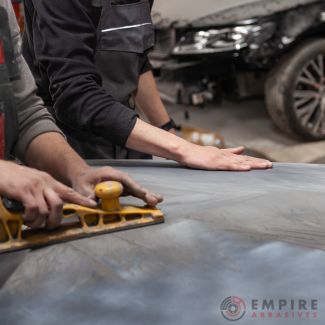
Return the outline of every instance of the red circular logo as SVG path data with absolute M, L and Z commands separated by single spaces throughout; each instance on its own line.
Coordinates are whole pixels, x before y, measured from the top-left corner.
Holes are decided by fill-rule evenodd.
M 223 300 L 221 304 L 221 312 L 224 318 L 230 321 L 235 321 L 239 320 L 245 315 L 245 311 L 246 307 L 244 300 L 239 297 L 234 296 L 230 296 Z

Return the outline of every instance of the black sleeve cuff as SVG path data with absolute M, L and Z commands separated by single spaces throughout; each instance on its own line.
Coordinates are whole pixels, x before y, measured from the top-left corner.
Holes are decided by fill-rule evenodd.
M 106 110 L 105 115 L 100 114 L 93 125 L 97 126 L 91 131 L 97 135 L 103 137 L 116 144 L 120 146 L 124 147 L 131 133 L 135 126 L 138 116 L 136 112 L 128 107 L 125 106 L 117 102 L 110 108 L 109 115 Z
M 143 58 L 140 70 L 140 75 L 152 70 L 152 66 L 149 60 L 147 53 L 145 53 Z

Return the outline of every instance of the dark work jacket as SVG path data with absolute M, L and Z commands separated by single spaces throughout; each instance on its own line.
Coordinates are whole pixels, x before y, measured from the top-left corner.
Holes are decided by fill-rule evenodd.
M 150 10 L 153 1 L 145 0 L 138 1 L 132 0 L 74 0 L 53 2 L 53 0 L 25 0 L 26 28 L 23 45 L 23 53 L 36 79 L 40 95 L 45 102 L 46 106 L 51 107 L 58 123 L 65 133 L 71 145 L 85 158 L 91 159 L 106 158 L 147 158 L 147 156 L 123 148 L 136 123 L 137 114 L 128 104 L 131 95 L 137 88 L 139 76 L 151 68 L 147 56 L 147 51 L 154 45 L 153 28 L 151 21 Z

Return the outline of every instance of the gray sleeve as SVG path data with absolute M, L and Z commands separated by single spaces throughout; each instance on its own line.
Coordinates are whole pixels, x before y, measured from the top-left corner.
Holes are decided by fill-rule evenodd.
M 13 154 L 19 159 L 24 160 L 25 153 L 28 146 L 34 138 L 44 133 L 51 132 L 57 132 L 61 133 L 50 114 L 44 106 L 42 101 L 36 94 L 36 85 L 33 77 L 21 53 L 21 38 L 18 25 L 10 2 L 9 0 L 0 0 L 1 5 L 4 1 L 4 5 L 7 10 L 9 17 L 9 22 L 13 40 L 15 51 L 21 74 L 20 79 L 16 81 L 12 82 L 14 97 L 16 105 L 19 128 L 19 134 L 18 139 L 13 150 Z

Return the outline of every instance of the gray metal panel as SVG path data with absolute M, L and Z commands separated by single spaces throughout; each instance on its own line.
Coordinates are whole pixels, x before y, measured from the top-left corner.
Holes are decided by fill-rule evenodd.
M 166 222 L 160 225 L 80 240 L 28 252 L 25 259 L 0 291 L 0 324 L 7 324 L 181 324 L 232 324 L 221 316 L 220 305 L 223 299 L 232 295 L 240 296 L 247 302 L 254 298 L 318 299 L 318 320 L 287 319 L 282 322 L 274 319 L 252 320 L 248 302 L 245 316 L 237 324 L 324 324 L 325 316 L 325 255 L 323 250 L 325 243 L 325 167 L 318 165 L 302 165 L 276 164 L 273 170 L 242 173 L 197 171 L 174 167 L 169 163 L 166 169 L 162 163 L 137 163 L 137 167 L 126 167 L 130 162 L 119 168 L 128 172 L 148 187 L 165 195 L 165 200 L 161 207 L 166 214 Z

